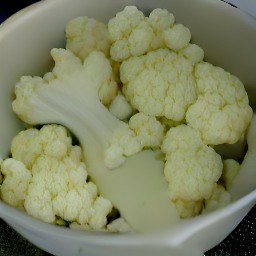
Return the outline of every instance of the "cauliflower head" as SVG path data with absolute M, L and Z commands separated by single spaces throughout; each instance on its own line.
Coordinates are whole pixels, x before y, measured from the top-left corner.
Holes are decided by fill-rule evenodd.
M 188 125 L 199 131 L 204 142 L 209 145 L 215 145 L 227 143 L 232 144 L 239 140 L 246 130 L 252 118 L 253 111 L 249 105 L 249 102 L 247 94 L 242 83 L 239 79 L 223 69 L 206 62 L 202 62 L 195 65 L 196 90 L 198 97 L 195 103 L 190 106 L 186 114 L 186 120 Z
M 160 49 L 139 57 L 132 57 L 122 63 L 120 69 L 120 78 L 124 85 L 123 90 L 124 94 L 134 108 L 148 115 L 158 117 L 164 117 L 176 121 L 180 121 L 184 119 L 187 109 L 196 99 L 195 80 L 193 74 L 193 66 L 191 62 L 181 55 L 175 53 L 167 49 Z
M 11 147 L 12 157 L 3 161 L 1 165 L 1 171 L 4 176 L 4 180 L 1 189 L 2 199 L 9 204 L 16 207 L 23 207 L 29 215 L 48 223 L 57 223 L 58 219 L 60 218 L 68 222 L 76 222 L 82 225 L 87 225 L 96 230 L 103 229 L 107 223 L 107 215 L 112 211 L 112 205 L 110 201 L 99 195 L 97 187 L 93 182 L 89 181 L 86 166 L 83 159 L 82 149 L 78 146 L 72 145 L 72 141 L 67 131 L 63 126 L 57 125 L 44 125 L 40 130 L 33 128 L 22 131 L 14 138 Z
M 166 160 L 164 172 L 168 185 L 169 195 L 171 200 L 182 206 L 182 202 L 193 202 L 196 204 L 191 204 L 192 207 L 191 212 L 198 212 L 193 208 L 200 209 L 197 203 L 202 203 L 204 199 L 210 198 L 217 184 L 217 182 L 221 176 L 223 166 L 221 158 L 212 148 L 204 144 L 200 136 L 200 133 L 191 127 L 185 125 L 181 125 L 176 127 L 170 128 L 165 137 L 162 146 L 162 150 L 166 155 Z M 189 215 L 188 213 L 183 215 Z

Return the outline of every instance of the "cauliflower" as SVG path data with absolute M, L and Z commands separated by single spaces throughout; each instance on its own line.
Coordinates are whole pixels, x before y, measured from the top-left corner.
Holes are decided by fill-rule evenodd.
M 238 145 L 237 141 L 242 141 L 252 117 L 252 112 L 246 92 L 242 83 L 238 78 L 221 68 L 204 61 L 204 52 L 201 47 L 191 42 L 191 32 L 186 26 L 176 23 L 173 14 L 164 9 L 154 9 L 147 17 L 134 6 L 127 6 L 106 24 L 91 18 L 84 16 L 73 19 L 66 25 L 66 49 L 52 49 L 51 54 L 55 64 L 51 71 L 41 77 L 22 76 L 15 87 L 15 98 L 13 102 L 13 110 L 21 120 L 30 125 L 43 125 L 41 129 L 31 128 L 21 132 L 13 139 L 11 147 L 12 158 L 4 160 L 1 165 L 0 183 L 1 197 L 11 205 L 25 209 L 30 215 L 47 222 L 62 225 L 69 223 L 71 228 L 100 230 L 104 229 L 113 232 L 134 231 L 146 231 L 171 225 L 181 218 L 188 218 L 223 206 L 230 202 L 229 188 L 240 166 L 233 158 L 224 161 L 218 153 L 228 144 Z M 112 210 L 117 208 L 121 216 L 108 225 L 108 217 Z M 73 146 L 71 136 L 63 126 L 67 127 L 77 138 L 81 146 Z
M 204 200 L 194 201 L 188 201 L 180 199 L 176 199 L 178 200 L 174 200 L 173 202 L 181 218 L 190 218 L 195 216 L 201 213 L 202 210 L 204 206 L 203 201 Z
M 164 117 L 176 121 L 180 121 L 184 119 L 187 109 L 196 99 L 195 80 L 193 74 L 193 65 L 186 58 L 175 53 L 167 49 L 160 49 L 139 57 L 132 57 L 122 63 L 120 69 L 120 78 L 124 85 L 123 90 L 124 94 L 130 102 L 133 107 L 139 111 L 151 116 Z
M 112 42 L 110 53 L 112 59 L 116 61 L 122 61 L 134 56 L 140 56 L 151 51 L 161 48 L 168 48 L 175 51 L 178 51 L 186 47 L 189 43 L 191 39 L 191 34 L 188 28 L 181 24 L 175 24 L 175 19 L 173 14 L 164 9 L 156 8 L 150 13 L 149 17 L 145 17 L 143 13 L 134 6 L 127 6 L 113 18 L 108 23 L 108 29 L 110 38 Z
M 190 106 L 186 113 L 186 118 L 187 124 L 200 132 L 203 140 L 206 144 L 215 145 L 226 143 L 233 144 L 239 140 L 246 130 L 252 118 L 253 111 L 249 105 L 249 102 L 247 94 L 241 81 L 236 77 L 232 75 L 223 69 L 206 62 L 202 62 L 195 65 L 196 90 L 198 95 L 196 102 Z
M 124 96 L 124 95 L 119 92 L 117 96 L 114 99 L 109 107 L 109 111 L 119 119 L 121 120 L 125 120 L 129 119 L 132 115 L 133 113 L 133 109 L 131 105 L 129 103 Z
M 110 201 L 98 195 L 98 191 L 96 185 L 92 182 L 87 182 L 88 176 L 81 149 L 79 146 L 73 146 L 71 138 L 64 127 L 57 125 L 45 125 L 40 130 L 33 128 L 22 131 L 14 138 L 11 147 L 12 158 L 4 160 L 1 166 L 1 171 L 5 177 L 1 189 L 2 199 L 9 204 L 16 207 L 24 207 L 28 214 L 43 221 L 51 223 L 56 223 L 59 217 L 68 222 L 76 222 L 89 225 L 93 229 L 101 229 L 105 227 L 107 223 L 107 215 L 112 211 L 112 205 Z
M 231 196 L 229 192 L 225 190 L 225 188 L 221 185 L 218 184 L 215 188 L 212 195 L 209 199 L 205 200 L 205 206 L 203 212 L 204 213 L 211 212 L 218 209 L 223 207 L 227 205 L 231 202 Z
M 28 184 L 31 178 L 31 174 L 30 172 L 23 163 L 10 158 L 3 161 L 0 166 L 0 170 L 4 177 L 3 183 L 0 187 L 0 193 L 1 197 L 5 202 L 14 207 L 22 208 L 23 206 L 27 190 Z
M 200 202 L 211 197 L 212 194 L 222 173 L 223 164 L 220 156 L 210 147 L 204 144 L 198 131 L 186 125 L 181 125 L 176 127 L 170 128 L 165 137 L 162 146 L 162 150 L 166 155 L 166 163 L 164 169 L 164 173 L 167 180 L 170 199 L 181 205 L 180 201 L 184 202 L 193 202 L 191 210 L 193 212 L 198 212 L 198 210 L 194 210 L 195 207 L 200 210 Z M 188 213 L 183 214 L 181 211 L 180 215 L 193 215 Z
M 138 113 L 131 117 L 128 124 L 115 130 L 113 134 L 109 140 L 109 145 L 106 151 L 105 158 L 105 162 L 106 166 L 112 169 L 122 164 L 127 156 L 130 156 L 140 151 L 144 148 L 149 147 L 153 148 L 160 147 L 163 139 L 164 133 L 164 129 L 161 123 L 154 117 L 147 116 L 143 113 Z
M 144 118 L 142 123 L 135 121 L 132 128 L 139 134 L 128 128 L 126 123 L 118 119 L 103 105 L 105 101 L 103 95 L 109 100 L 109 94 L 112 90 L 111 84 L 115 84 L 110 62 L 102 52 L 91 52 L 83 62 L 69 50 L 61 49 L 53 49 L 51 53 L 55 63 L 52 71 L 40 77 L 23 76 L 15 86 L 15 93 L 16 97 L 13 103 L 13 110 L 23 121 L 31 125 L 57 123 L 66 127 L 76 135 L 83 148 L 88 173 L 97 186 L 101 195 L 109 199 L 131 226 L 134 229 L 139 231 L 151 228 L 154 224 L 154 219 L 160 218 L 164 227 L 179 217 L 169 202 L 167 193 L 165 194 L 166 186 L 163 174 L 160 171 L 162 167 L 162 162 L 154 157 L 155 153 L 151 149 L 138 153 L 144 147 L 156 146 L 157 140 L 161 140 L 161 134 L 151 138 L 147 135 L 162 129 L 161 125 L 153 118 L 148 118 L 148 123 L 142 129 Z M 134 134 L 135 139 L 124 145 L 128 156 L 137 152 L 138 156 L 132 157 L 121 166 L 123 160 L 118 151 L 109 150 L 110 154 L 105 153 L 110 146 L 110 140 L 119 130 L 121 134 Z M 110 172 L 103 159 L 113 159 L 117 160 L 110 167 L 119 166 L 114 172 Z M 145 212 L 150 212 L 157 205 L 165 210 L 152 213 L 145 224 L 144 219 Z M 150 177 L 145 183 L 143 172 Z M 53 136 L 48 136 L 48 140 L 54 140 Z M 55 168 L 63 168 L 62 163 Z M 48 165 L 50 169 L 52 164 L 51 160 Z M 154 192 L 154 197 L 148 196 Z M 144 185 L 142 194 L 141 184 Z M 46 201 L 50 195 L 46 195 Z M 135 181 L 134 175 L 138 177 Z M 37 147 L 37 151 L 42 150 Z M 128 200 L 123 200 L 124 196 Z M 136 175 L 139 171 L 140 176 Z M 75 196 L 79 197 L 79 193 Z
M 31 169 L 37 158 L 43 154 L 59 159 L 65 156 L 70 149 L 72 140 L 67 131 L 63 126 L 51 125 L 53 126 L 44 126 L 39 130 L 35 128 L 31 128 L 20 132 L 19 135 L 14 137 L 12 141 L 11 148 L 11 153 L 13 158 L 24 163 L 27 168 Z
M 109 56 L 110 42 L 107 26 L 105 23 L 98 21 L 92 18 L 89 18 L 85 16 L 81 16 L 76 18 L 69 21 L 65 29 L 66 37 L 66 49 L 71 51 L 83 61 L 93 50 L 101 51 L 107 56 Z

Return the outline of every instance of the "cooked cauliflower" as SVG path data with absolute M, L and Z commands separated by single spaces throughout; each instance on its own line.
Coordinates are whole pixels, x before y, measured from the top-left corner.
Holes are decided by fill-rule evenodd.
M 202 48 L 195 44 L 188 44 L 186 47 L 179 51 L 179 53 L 183 55 L 186 58 L 193 64 L 199 63 L 199 62 L 203 61 L 204 57 L 204 52 Z
M 43 221 L 51 223 L 56 223 L 60 218 L 68 222 L 76 222 L 83 225 L 85 224 L 89 225 L 91 229 L 99 230 L 105 227 L 107 223 L 107 215 L 112 211 L 112 205 L 110 201 L 98 195 L 98 191 L 95 184 L 87 181 L 88 177 L 86 166 L 83 160 L 82 149 L 78 146 L 73 146 L 71 138 L 64 127 L 57 125 L 45 125 L 40 130 L 33 128 L 20 132 L 13 140 L 12 147 L 12 158 L 4 160 L 1 166 L 1 171 L 4 176 L 4 180 L 1 189 L 1 195 L 3 200 L 9 204 L 16 207 L 24 207 L 28 214 Z
M 23 206 L 26 195 L 29 182 L 31 178 L 31 174 L 30 172 L 23 163 L 10 158 L 11 159 L 8 159 L 4 160 L 0 166 L 0 170 L 4 177 L 3 183 L 0 187 L 0 194 L 3 201 L 14 207 L 22 208 Z
M 134 111 L 132 107 L 129 103 L 124 96 L 124 95 L 119 92 L 118 94 L 113 100 L 110 106 L 109 107 L 109 111 L 115 116 L 119 119 L 121 120 L 125 120 L 129 119 L 132 115 Z
M 221 158 L 212 148 L 204 144 L 198 131 L 186 125 L 180 125 L 169 130 L 164 139 L 162 146 L 162 150 L 166 155 L 166 163 L 164 168 L 164 172 L 167 182 L 168 180 L 169 195 L 171 200 L 174 201 L 180 200 L 183 202 L 194 202 L 199 209 L 201 208 L 196 203 L 210 198 L 218 181 L 221 176 L 223 166 Z M 195 212 L 194 209 L 195 204 L 192 204 L 191 212 Z M 182 214 L 180 215 L 189 215 L 188 213 Z
M 106 24 L 85 16 L 73 19 L 66 26 L 66 49 L 52 49 L 51 54 L 55 63 L 53 69 L 42 77 L 22 76 L 15 87 L 15 99 L 13 103 L 13 110 L 22 121 L 31 125 L 43 125 L 41 129 L 31 128 L 21 132 L 13 139 L 11 147 L 11 157 L 0 162 L 0 196 L 7 203 L 15 207 L 23 208 L 28 214 L 43 221 L 60 225 L 68 225 L 72 228 L 91 230 L 107 230 L 112 232 L 143 231 L 155 228 L 156 225 L 165 227 L 175 220 L 192 217 L 224 206 L 231 201 L 229 189 L 241 165 L 233 159 L 222 160 L 216 150 L 243 139 L 252 117 L 252 112 L 246 92 L 242 83 L 238 78 L 221 68 L 204 61 L 204 52 L 201 47 L 191 42 L 191 31 L 183 25 L 175 23 L 175 18 L 172 13 L 160 8 L 154 9 L 147 17 L 134 6 L 127 6 Z M 73 145 L 70 135 L 63 126 L 47 123 L 58 123 L 66 126 L 74 132 L 83 148 Z M 108 224 L 108 218 L 114 208 L 119 210 L 121 217 Z M 145 220 L 145 212 L 152 213 Z
M 129 119 L 129 124 L 124 124 L 115 130 L 113 134 L 110 138 L 108 147 L 105 154 L 105 164 L 111 169 L 121 165 L 125 161 L 126 157 L 130 156 L 140 151 L 144 148 L 149 147 L 151 148 L 160 147 L 163 139 L 164 133 L 164 129 L 161 123 L 154 117 L 147 116 L 143 113 L 138 113 L 133 116 Z
M 231 196 L 229 192 L 225 190 L 225 188 L 221 185 L 218 184 L 215 188 L 212 195 L 209 199 L 205 200 L 205 206 L 203 211 L 204 213 L 211 212 L 218 209 L 223 207 L 227 205 L 231 202 Z
M 195 81 L 193 74 L 193 65 L 186 58 L 167 49 L 160 49 L 139 57 L 132 57 L 122 63 L 120 69 L 120 78 L 124 85 L 123 90 L 124 94 L 134 108 L 148 115 L 158 117 L 164 117 L 176 121 L 180 121 L 184 119 L 188 107 L 196 100 Z
M 176 51 L 180 50 L 188 45 L 191 39 L 191 34 L 189 29 L 183 25 L 181 24 L 176 24 L 178 25 L 174 25 L 173 28 L 170 28 L 164 31 L 164 37 L 166 45 L 168 48 L 173 50 Z
M 122 61 L 133 56 L 140 56 L 151 51 L 161 48 L 168 48 L 175 51 L 179 51 L 188 45 L 191 39 L 191 34 L 188 28 L 181 24 L 175 24 L 175 19 L 173 14 L 164 9 L 156 8 L 150 13 L 149 17 L 145 17 L 143 13 L 134 6 L 126 6 L 124 10 L 116 14 L 116 16 L 109 21 L 108 26 L 109 35 L 112 42 L 110 53 L 112 59 L 116 61 Z
M 186 120 L 188 125 L 199 131 L 204 142 L 209 145 L 216 145 L 226 143 L 232 144 L 238 141 L 244 133 L 248 126 L 252 118 L 253 111 L 249 105 L 249 102 L 247 94 L 242 83 L 239 79 L 223 69 L 206 62 L 202 62 L 197 64 L 195 68 L 196 88 L 198 97 L 195 103 L 189 107 L 186 113 Z
M 60 159 L 67 155 L 67 152 L 70 151 L 72 140 L 67 131 L 63 126 L 51 125 L 53 126 L 44 126 L 39 130 L 35 128 L 31 128 L 20 132 L 19 135 L 14 137 L 11 144 L 11 150 L 12 158 L 16 160 L 20 161 L 25 164 L 28 169 L 32 169 L 32 167 L 37 160 L 38 156 L 45 155 L 55 158 Z
M 203 201 L 204 200 L 194 201 L 189 201 L 178 199 L 176 200 L 173 201 L 173 202 L 181 218 L 190 218 L 195 216 L 201 213 L 202 210 L 204 206 Z
M 71 51 L 83 61 L 92 51 L 99 51 L 103 52 L 107 56 L 109 56 L 110 42 L 109 34 L 108 32 L 107 25 L 104 23 L 89 17 L 85 16 L 81 16 L 76 18 L 69 21 L 65 29 L 66 37 L 66 49 Z

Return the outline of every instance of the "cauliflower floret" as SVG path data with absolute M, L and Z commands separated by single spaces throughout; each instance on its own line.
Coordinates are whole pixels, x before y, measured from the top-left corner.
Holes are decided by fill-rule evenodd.
M 201 211 L 203 207 L 203 200 L 195 201 L 187 201 L 179 199 L 178 199 L 174 201 L 173 202 L 181 218 L 188 218 L 193 217 L 199 214 Z
M 148 116 L 142 113 L 138 113 L 133 116 L 129 119 L 129 124 L 124 124 L 115 130 L 109 141 L 108 147 L 105 153 L 105 163 L 108 168 L 112 169 L 120 165 L 124 162 L 126 157 L 130 156 L 140 151 L 146 147 L 160 147 L 163 139 L 164 133 L 164 129 L 160 122 L 154 117 Z
M 223 207 L 227 205 L 231 202 L 231 197 L 230 193 L 226 191 L 224 187 L 218 184 L 215 188 L 211 197 L 204 202 L 205 206 L 204 210 L 202 211 L 205 213 L 210 212 Z
M 93 229 L 101 229 L 105 227 L 107 223 L 107 215 L 112 211 L 112 205 L 110 201 L 98 195 L 98 191 L 96 185 L 91 182 L 87 182 L 88 177 L 87 173 L 86 166 L 83 160 L 83 153 L 81 147 L 72 145 L 72 141 L 67 131 L 63 126 L 57 125 L 45 125 L 39 130 L 32 128 L 21 132 L 14 138 L 11 146 L 12 150 L 12 158 L 2 161 L 1 170 L 5 177 L 1 190 L 2 197 L 4 201 L 16 207 L 24 207 L 28 214 L 34 217 L 49 223 L 58 223 L 59 218 L 68 222 L 76 222 L 83 225 L 88 225 Z
M 85 16 L 81 16 L 74 19 L 68 22 L 65 30 L 66 34 L 66 49 L 70 50 L 77 56 L 83 61 L 92 51 L 101 51 L 107 56 L 109 56 L 110 42 L 107 26 L 105 23 L 96 20 L 92 18 L 89 18 Z
M 174 15 L 167 10 L 166 9 L 156 8 L 150 14 L 148 18 L 148 22 L 149 22 L 152 28 L 156 34 L 161 31 L 168 29 L 173 26 L 175 22 L 175 18 Z M 159 37 L 161 38 L 162 36 L 160 33 Z
M 163 117 L 176 121 L 180 121 L 184 119 L 187 109 L 196 99 L 195 83 L 193 73 L 193 64 L 184 57 L 173 52 L 167 49 L 160 49 L 152 52 L 140 57 L 133 57 L 123 62 L 120 68 L 120 78 L 124 85 L 123 92 L 133 107 L 150 116 Z
M 129 121 L 129 125 L 130 129 L 134 131 L 138 140 L 143 147 L 150 147 L 154 148 L 155 147 L 159 147 L 163 141 L 164 129 L 160 122 L 154 117 L 148 116 L 143 113 L 138 113 L 131 117 Z
M 114 220 L 109 224 L 107 225 L 107 229 L 111 232 L 125 233 L 128 232 L 132 231 L 132 229 L 129 225 L 124 219 L 120 217 L 120 218 Z
M 133 109 L 132 107 L 126 99 L 121 93 L 118 93 L 118 94 L 114 99 L 109 107 L 109 111 L 115 116 L 119 119 L 122 120 L 126 120 L 131 117 L 132 113 L 133 113 Z
M 164 9 L 157 8 L 150 13 L 149 17 L 145 17 L 143 13 L 134 6 L 127 6 L 113 18 L 109 21 L 108 26 L 109 35 L 113 43 L 112 43 L 110 51 L 111 58 L 116 61 L 122 61 L 132 56 L 140 56 L 151 51 L 161 48 L 168 48 L 176 51 L 180 50 L 188 45 L 191 38 L 191 34 L 188 28 L 180 24 L 174 25 L 175 21 L 173 14 Z
M 67 154 L 71 147 L 71 137 L 68 136 L 67 131 L 63 126 L 55 125 L 43 126 L 40 130 L 33 128 L 22 131 L 17 135 L 13 138 L 11 146 L 11 153 L 13 158 L 22 162 L 23 162 L 28 169 L 31 169 L 33 165 L 39 156 L 43 154 L 49 156 L 56 157 L 54 158 L 60 159 Z
M 223 167 L 221 157 L 214 150 L 203 143 L 199 132 L 188 126 L 184 125 L 181 125 L 170 129 L 167 133 L 162 145 L 162 150 L 166 155 L 166 162 L 164 170 L 165 177 L 168 182 L 170 200 L 175 201 L 180 200 L 184 202 L 198 202 L 210 198 L 217 183 L 221 175 Z M 191 203 L 192 208 L 196 205 Z
M 110 54 L 112 59 L 116 61 L 120 61 L 124 59 L 127 59 L 130 55 L 130 49 L 128 40 L 129 36 L 132 32 L 140 23 L 144 21 L 144 14 L 140 11 L 134 6 L 127 6 L 123 11 L 116 14 L 115 18 L 110 19 L 108 23 L 108 29 L 110 37 L 113 43 L 110 50 Z
M 14 207 L 22 208 L 23 206 L 27 191 L 28 184 L 32 177 L 30 172 L 23 163 L 14 159 L 10 158 L 8 158 L 1 163 L 0 170 L 4 176 L 3 184 L 0 187 L 0 194 L 3 201 Z
M 92 209 L 92 215 L 89 220 L 89 225 L 95 230 L 96 230 L 105 226 L 107 222 L 107 215 L 111 212 L 112 208 L 112 205 L 110 201 L 106 199 L 101 196 L 98 196 L 94 202 Z
M 198 63 L 195 68 L 196 86 L 198 97 L 197 101 L 191 106 L 189 108 L 186 114 L 186 118 L 187 124 L 200 132 L 204 142 L 209 145 L 216 145 L 226 143 L 232 144 L 238 141 L 247 128 L 251 120 L 253 111 L 249 105 L 249 102 L 247 94 L 241 81 L 236 77 L 221 68 L 205 62 Z
M 237 175 L 239 171 L 241 166 L 240 165 L 236 160 L 230 159 L 228 159 L 223 161 L 223 168 L 222 179 L 225 184 L 226 189 L 229 190 L 231 186 L 233 181 Z
M 165 42 L 168 48 L 173 50 L 176 51 L 180 50 L 188 45 L 191 39 L 191 34 L 189 29 L 183 25 L 181 24 L 176 24 L 178 25 L 174 25 L 173 28 L 170 28 L 164 31 L 164 36 Z
M 195 64 L 200 62 L 203 61 L 204 57 L 204 50 L 202 48 L 195 44 L 189 44 L 184 48 L 179 51 L 180 55 L 181 54 L 190 61 L 191 61 L 192 64 Z

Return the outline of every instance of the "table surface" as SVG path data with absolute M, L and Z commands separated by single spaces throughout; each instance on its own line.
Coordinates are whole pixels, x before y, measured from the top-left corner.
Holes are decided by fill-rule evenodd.
M 244 219 L 230 235 L 222 242 L 217 246 L 209 251 L 205 253 L 205 256 L 256 256 L 256 205 Z M 0 256 L 50 256 L 51 254 L 47 253 L 36 247 L 30 243 L 15 231 L 2 220 L 0 218 Z M 2 22 L 12 14 L 16 12 L 20 9 L 38 1 L 32 0 L 12 0 L 4 1 L 0 0 L 0 23 Z

